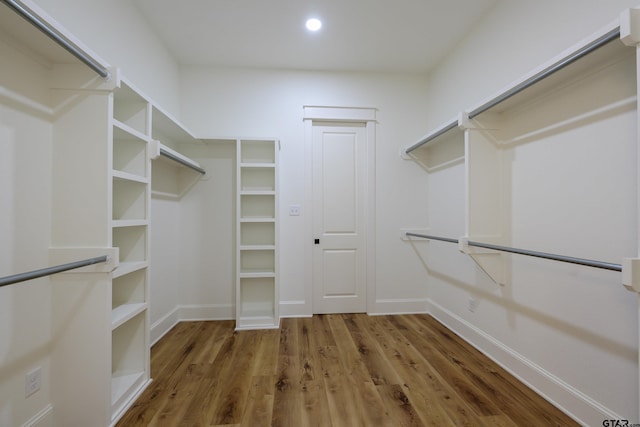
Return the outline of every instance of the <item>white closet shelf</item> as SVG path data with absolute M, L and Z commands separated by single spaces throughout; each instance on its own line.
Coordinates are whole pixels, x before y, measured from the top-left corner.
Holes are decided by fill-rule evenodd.
M 112 410 L 115 414 L 119 413 L 122 408 L 126 403 L 131 395 L 135 394 L 137 390 L 144 386 L 146 376 L 144 371 L 139 372 L 119 373 L 115 373 L 112 375 L 111 388 L 111 398 Z
M 249 270 L 241 269 L 239 278 L 274 278 L 275 276 L 275 272 L 273 271 L 251 270 Z
M 129 304 L 123 304 L 113 308 L 111 313 L 112 325 L 112 331 L 125 323 L 137 315 L 141 313 L 147 309 L 147 303 L 131 303 Z
M 242 168 L 274 168 L 276 167 L 275 163 L 250 162 L 252 163 L 241 163 L 240 166 Z
M 242 314 L 240 318 L 237 322 L 238 323 L 236 327 L 237 330 L 248 329 L 276 329 L 279 327 L 279 323 L 274 325 L 274 315 L 273 311 L 265 311 L 263 312 L 249 312 Z
M 620 26 L 613 26 L 580 42 L 506 87 L 497 94 L 489 98 L 477 106 L 469 110 L 467 116 L 472 119 L 485 112 L 500 113 L 512 107 L 534 100 L 568 83 L 574 82 L 577 76 L 583 76 L 598 70 L 622 54 L 634 51 L 623 44 L 620 39 Z
M 151 141 L 149 137 L 143 133 L 132 127 L 112 117 L 112 124 L 114 128 L 114 139 L 137 139 L 147 142 Z
M 449 121 L 430 132 L 413 145 L 402 150 L 401 156 L 408 159 L 408 152 L 438 141 L 443 137 L 447 137 L 456 132 L 468 124 L 469 118 L 473 118 L 486 112 L 501 113 L 515 106 L 530 102 L 541 97 L 570 82 L 578 75 L 594 71 L 613 61 L 626 51 L 631 52 L 619 39 L 619 27 L 615 26 L 609 28 L 586 39 L 548 61 L 521 78 L 515 81 L 481 103 L 460 113 L 458 118 Z M 595 50 L 590 51 L 594 46 Z
M 242 223 L 274 223 L 276 222 L 275 218 L 271 217 L 267 217 L 263 218 L 259 217 L 243 217 L 238 220 Z
M 242 251 L 253 251 L 270 250 L 274 250 L 276 249 L 275 245 L 242 245 L 238 248 Z
M 145 219 L 132 219 L 130 220 L 113 220 L 112 223 L 112 227 L 115 228 L 131 227 L 140 226 L 145 226 L 149 224 L 149 221 Z
M 272 196 L 276 194 L 275 191 L 267 190 L 243 190 L 239 192 L 241 196 L 249 195 L 264 196 Z
M 118 267 L 114 270 L 112 274 L 112 278 L 117 278 L 148 267 L 148 261 L 140 261 L 138 262 L 121 262 Z
M 455 132 L 462 133 L 462 129 L 459 127 L 460 119 L 455 118 L 438 127 L 424 136 L 420 140 L 409 147 L 402 150 L 401 157 L 408 159 L 412 159 L 410 152 L 417 150 L 426 146 L 436 144 Z
M 197 140 L 189 130 L 173 116 L 165 111 L 159 106 L 154 104 L 152 107 L 152 138 L 158 140 L 162 140 L 166 138 L 178 143 L 187 142 L 192 142 Z
M 149 184 L 149 178 L 117 170 L 112 170 L 112 178 L 116 179 L 141 183 L 145 184 Z

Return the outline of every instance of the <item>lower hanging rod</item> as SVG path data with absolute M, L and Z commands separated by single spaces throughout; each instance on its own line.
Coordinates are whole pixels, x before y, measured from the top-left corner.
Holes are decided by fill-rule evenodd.
M 41 269 L 0 278 L 0 287 L 9 285 L 50 275 L 78 268 L 104 262 L 108 262 L 108 255 L 97 257 L 60 265 Z
M 427 235 L 408 232 L 404 234 L 407 236 L 423 238 L 431 240 L 443 241 L 446 242 L 458 244 L 459 243 L 458 239 L 448 238 L 436 236 Z
M 622 271 L 622 265 L 618 264 L 592 260 L 548 253 L 496 245 L 472 241 L 467 241 L 467 245 L 476 247 L 512 253 L 529 256 L 558 261 L 614 271 Z M 417 237 L 432 240 L 436 240 L 454 243 L 458 243 L 460 240 L 414 233 L 406 233 L 407 236 Z

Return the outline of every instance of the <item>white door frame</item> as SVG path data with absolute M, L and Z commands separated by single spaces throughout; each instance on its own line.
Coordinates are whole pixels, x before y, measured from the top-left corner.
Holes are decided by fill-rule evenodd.
M 366 294 L 366 308 L 367 314 L 374 309 L 376 300 L 375 293 L 375 211 L 375 139 L 376 109 L 369 108 L 312 106 L 303 106 L 303 117 L 305 129 L 305 206 L 311 209 L 313 205 L 313 136 L 312 129 L 313 123 L 324 122 L 364 123 L 366 139 L 365 168 L 366 177 L 365 202 L 365 231 L 366 265 L 365 272 Z M 305 315 L 313 314 L 313 233 L 313 215 L 310 211 L 305 217 L 304 273 Z

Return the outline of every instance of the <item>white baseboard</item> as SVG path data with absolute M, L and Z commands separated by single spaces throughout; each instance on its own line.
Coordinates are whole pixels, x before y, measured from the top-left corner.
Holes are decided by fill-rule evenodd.
M 54 427 L 53 414 L 53 407 L 50 403 L 40 411 L 25 423 L 24 423 L 22 427 Z
M 379 299 L 381 300 L 376 300 L 374 308 L 367 313 L 370 315 L 383 315 L 408 314 L 427 313 L 428 307 L 428 299 Z
M 303 301 L 280 301 L 280 317 L 283 318 L 306 317 L 310 317 L 313 315 L 311 305 L 306 303 Z
M 150 329 L 150 338 L 152 346 L 178 323 L 182 321 L 228 320 L 234 319 L 233 308 L 232 304 L 210 304 L 208 305 L 179 305 L 153 324 Z
M 159 320 L 154 323 L 150 328 L 150 337 L 151 345 L 155 344 L 159 340 L 180 321 L 178 316 L 179 306 L 177 306 Z
M 368 312 L 369 315 L 404 314 L 427 313 L 427 299 L 389 299 L 387 300 L 377 300 L 373 309 Z M 280 301 L 280 318 L 306 317 L 311 317 L 313 314 L 311 306 L 303 301 Z
M 194 321 L 217 320 L 231 320 L 235 319 L 234 310 L 232 304 L 208 304 L 206 305 L 183 305 L 179 306 L 179 317 L 180 321 Z
M 429 299 L 428 303 L 429 313 L 442 324 L 501 366 L 537 393 L 578 422 L 584 425 L 602 425 L 602 421 L 606 419 L 624 419 L 624 418 L 595 401 L 517 352 L 460 317 Z

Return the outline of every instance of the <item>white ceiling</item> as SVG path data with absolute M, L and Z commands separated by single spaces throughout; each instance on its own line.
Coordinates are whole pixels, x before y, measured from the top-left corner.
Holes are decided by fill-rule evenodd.
M 133 0 L 154 30 L 178 62 L 182 64 L 214 65 L 223 66 L 320 70 L 426 72 L 432 67 L 472 29 L 474 25 L 498 0 L 180 0 Z M 305 19 L 314 16 L 323 20 L 323 28 L 317 33 L 310 33 L 304 28 Z

